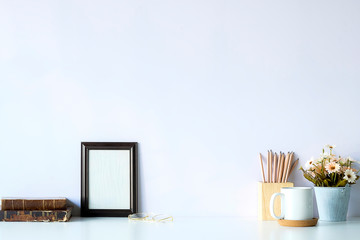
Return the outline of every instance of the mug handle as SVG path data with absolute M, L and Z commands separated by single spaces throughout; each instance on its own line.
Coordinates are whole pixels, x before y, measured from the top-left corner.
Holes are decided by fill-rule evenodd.
M 278 219 L 283 219 L 284 217 L 284 209 L 283 205 L 284 199 L 284 194 L 282 193 L 274 193 L 271 198 L 270 203 L 270 213 L 273 218 Z M 275 198 L 278 196 L 282 197 L 281 198 L 281 212 L 280 216 L 276 216 L 274 210 L 274 206 Z

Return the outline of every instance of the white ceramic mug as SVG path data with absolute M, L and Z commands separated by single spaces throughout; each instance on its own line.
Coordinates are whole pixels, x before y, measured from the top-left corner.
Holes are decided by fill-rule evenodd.
M 272 217 L 276 219 L 297 220 L 308 220 L 313 218 L 313 189 L 310 187 L 281 187 L 281 193 L 274 193 L 271 198 L 270 203 L 270 212 Z M 281 216 L 276 216 L 274 212 L 274 201 L 277 196 L 281 196 Z

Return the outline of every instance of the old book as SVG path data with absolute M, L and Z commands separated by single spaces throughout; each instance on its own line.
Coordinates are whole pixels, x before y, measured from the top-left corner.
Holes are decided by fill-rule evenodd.
M 55 210 L 65 210 L 66 208 L 66 202 L 67 202 L 66 198 L 43 198 L 39 199 L 35 198 L 26 198 L 22 199 L 16 198 L 3 198 L 1 201 L 1 210 Z
M 64 210 L 43 210 L 27 211 L 29 210 L 22 211 L 10 210 L 0 211 L 0 221 L 11 222 L 66 222 L 70 220 L 73 207 L 68 207 Z

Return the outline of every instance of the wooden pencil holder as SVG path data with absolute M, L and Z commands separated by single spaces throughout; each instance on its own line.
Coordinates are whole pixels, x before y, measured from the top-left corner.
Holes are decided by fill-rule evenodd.
M 283 183 L 267 183 L 259 182 L 258 185 L 258 219 L 261 220 L 276 220 L 271 216 L 270 211 L 270 202 L 271 196 L 275 193 L 280 192 L 282 187 L 292 187 L 295 185 L 291 182 Z M 280 215 L 281 207 L 280 197 L 275 199 L 274 207 L 274 211 L 276 215 Z

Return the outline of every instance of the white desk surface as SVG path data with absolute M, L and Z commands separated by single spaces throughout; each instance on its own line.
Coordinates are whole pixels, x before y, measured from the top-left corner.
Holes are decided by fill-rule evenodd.
M 126 240 L 155 239 L 153 240 L 196 239 L 204 240 L 213 239 L 237 239 L 241 240 L 256 239 L 267 239 L 271 240 L 292 239 L 290 240 L 323 239 L 329 240 L 336 239 L 358 239 L 360 232 L 360 218 L 352 218 L 346 222 L 334 223 L 319 222 L 316 227 L 300 228 L 281 227 L 274 221 L 259 221 L 255 219 L 249 219 L 233 217 L 175 217 L 173 223 L 162 223 L 132 222 L 125 218 L 85 218 L 73 217 L 70 222 L 64 223 L 41 223 L 33 222 L 29 223 L 19 222 L 0 222 L 0 240 L 34 239 L 39 240 L 43 239 L 80 240 L 106 240 L 111 239 Z

